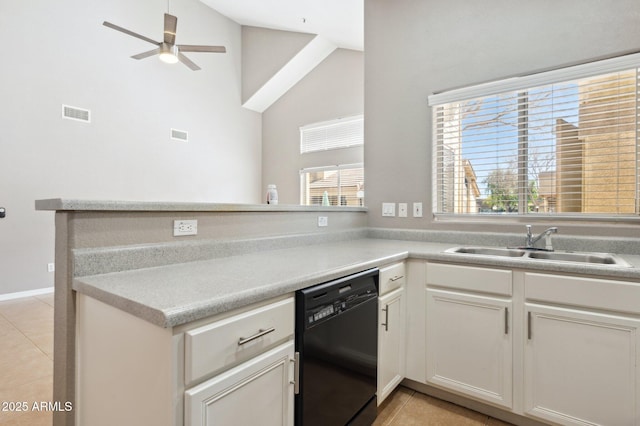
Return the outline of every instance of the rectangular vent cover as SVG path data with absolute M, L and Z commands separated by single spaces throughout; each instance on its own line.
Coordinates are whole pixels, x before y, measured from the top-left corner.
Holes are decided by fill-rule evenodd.
M 80 108 L 66 105 L 62 105 L 62 118 L 85 122 L 86 123 L 90 123 L 90 110 Z
M 171 139 L 179 141 L 184 141 L 184 142 L 188 141 L 188 132 L 186 131 L 174 129 L 172 127 L 171 132 Z

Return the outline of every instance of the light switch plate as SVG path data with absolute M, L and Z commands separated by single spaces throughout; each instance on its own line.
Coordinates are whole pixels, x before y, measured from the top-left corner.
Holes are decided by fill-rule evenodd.
M 394 217 L 395 215 L 395 203 L 383 203 L 382 206 L 382 216 L 385 217 Z
M 318 227 L 327 227 L 328 225 L 328 217 L 326 216 L 318 216 Z
M 423 209 L 422 202 L 414 202 L 413 205 L 413 217 L 423 217 Z

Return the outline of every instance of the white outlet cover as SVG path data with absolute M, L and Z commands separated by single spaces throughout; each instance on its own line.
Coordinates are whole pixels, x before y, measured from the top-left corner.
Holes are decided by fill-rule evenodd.
M 408 204 L 406 203 L 398 203 L 398 217 L 407 217 Z
M 394 217 L 395 215 L 395 203 L 382 203 L 382 216 L 385 217 Z
M 180 236 L 197 235 L 197 220 L 174 220 L 173 236 Z
M 318 219 L 318 227 L 327 227 L 328 225 L 328 217 L 326 216 L 319 216 Z

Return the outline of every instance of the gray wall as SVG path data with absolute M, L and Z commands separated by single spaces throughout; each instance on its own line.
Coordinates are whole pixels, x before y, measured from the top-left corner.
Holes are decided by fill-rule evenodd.
M 364 52 L 344 49 L 337 49 L 304 78 L 263 113 L 263 146 L 262 181 L 264 189 L 270 183 L 277 184 L 280 204 L 300 204 L 300 183 L 299 172 L 300 168 L 363 162 L 362 148 L 351 148 L 301 155 L 299 127 L 308 124 L 361 114 L 364 109 Z
M 47 272 L 47 263 L 54 260 L 54 213 L 34 211 L 34 200 L 59 197 L 98 199 L 159 200 L 258 203 L 262 196 L 261 171 L 261 115 L 241 108 L 241 27 L 196 0 L 171 1 L 171 13 L 178 16 L 177 42 L 189 44 L 221 44 L 227 46 L 228 54 L 193 54 L 187 55 L 203 69 L 194 73 L 182 64 L 165 65 L 155 57 L 135 61 L 128 56 L 154 48 L 149 44 L 102 26 L 103 19 L 155 39 L 161 38 L 167 1 L 32 0 L 18 1 L 0 0 L 0 36 L 4 41 L 0 80 L 0 206 L 7 208 L 7 217 L 0 220 L 0 294 L 53 286 L 53 274 Z M 61 119 L 61 104 L 91 109 L 93 122 L 87 124 Z M 170 127 L 189 131 L 190 140 L 187 144 L 169 140 Z
M 469 85 L 630 50 L 640 50 L 640 3 L 636 0 L 486 0 L 480 1 L 458 0 L 366 0 L 365 5 L 365 160 L 370 227 L 427 228 L 473 230 L 523 230 L 522 220 L 501 218 L 500 223 L 434 221 L 431 214 L 431 111 L 427 104 L 428 94 L 454 87 Z M 559 224 L 562 233 L 640 236 L 639 225 L 606 224 L 600 227 L 542 218 L 540 228 L 550 223 Z M 381 202 L 410 202 L 421 201 L 424 205 L 424 219 L 382 218 Z
M 307 44 L 316 36 L 312 34 L 284 31 L 248 26 L 242 26 L 242 99 L 244 103 L 286 64 Z

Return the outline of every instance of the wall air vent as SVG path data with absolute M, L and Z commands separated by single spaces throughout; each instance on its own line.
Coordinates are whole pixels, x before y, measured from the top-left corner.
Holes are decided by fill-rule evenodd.
M 90 122 L 90 110 L 84 109 L 62 104 L 62 118 L 74 120 L 83 122 L 88 123 Z
M 172 127 L 171 132 L 171 139 L 174 140 L 186 142 L 188 141 L 188 132 L 186 131 L 174 129 Z

